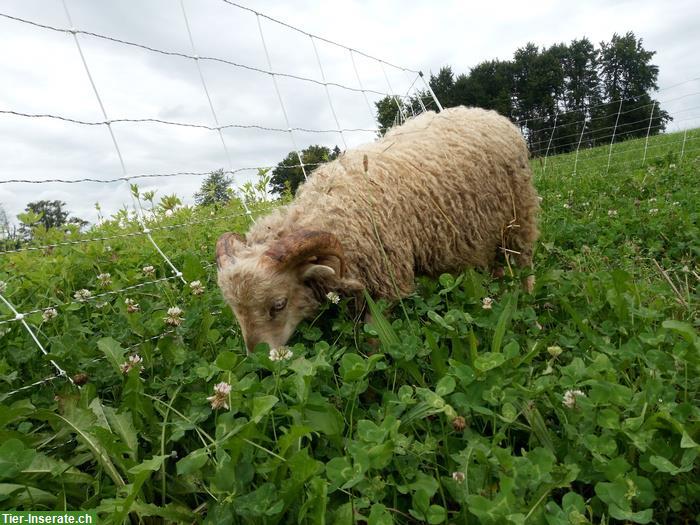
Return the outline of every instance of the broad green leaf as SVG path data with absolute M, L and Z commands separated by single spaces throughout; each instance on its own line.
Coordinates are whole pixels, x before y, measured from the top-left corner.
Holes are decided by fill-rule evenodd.
M 126 349 L 122 348 L 118 341 L 110 337 L 106 337 L 99 340 L 97 343 L 98 348 L 102 351 L 108 361 L 117 372 L 121 374 L 120 366 L 125 360 Z
M 22 484 L 0 483 L 0 501 L 4 508 L 22 507 L 29 508 L 39 505 L 43 505 L 50 506 L 55 504 L 57 500 L 56 494 L 35 487 Z
M 357 423 L 357 434 L 363 441 L 371 443 L 379 443 L 383 442 L 387 434 L 387 429 L 377 426 L 374 422 L 367 420 L 359 420 Z
M 681 437 L 680 447 L 683 448 L 691 448 L 700 447 L 700 445 L 692 439 L 688 433 L 684 430 L 682 433 L 682 439 Z
M 367 362 L 360 356 L 353 353 L 345 353 L 341 359 L 341 362 L 339 370 L 341 377 L 344 382 L 354 382 L 364 377 L 367 372 Z
M 120 437 L 122 442 L 128 447 L 130 458 L 136 459 L 138 448 L 138 444 L 137 433 L 133 423 L 132 417 L 129 411 L 118 413 L 114 408 L 105 406 L 103 409 L 111 429 Z
M 233 369 L 239 360 L 238 356 L 235 353 L 226 351 L 228 352 L 222 352 L 216 357 L 215 365 L 222 370 L 229 371 Z
M 69 430 L 77 435 L 78 439 L 84 443 L 91 452 L 95 460 L 100 463 L 107 473 L 117 486 L 124 486 L 125 483 L 117 469 L 111 460 L 107 452 L 90 430 L 95 421 L 95 417 L 92 412 L 72 406 L 66 406 L 66 410 L 64 415 L 53 413 L 48 411 L 44 412 L 45 418 L 64 423 Z
M 279 400 L 276 396 L 270 395 L 263 396 L 258 396 L 253 399 L 253 403 L 251 419 L 254 423 L 260 422 L 263 417 L 276 405 Z
M 176 467 L 178 475 L 186 475 L 195 472 L 204 466 L 208 460 L 207 450 L 203 447 L 192 452 L 177 462 Z
M 505 357 L 503 354 L 490 352 L 486 352 L 478 355 L 474 361 L 474 368 L 478 371 L 483 373 L 496 368 L 502 365 L 505 361 Z
M 340 435 L 344 427 L 344 420 L 342 415 L 333 405 L 328 405 L 323 407 L 307 405 L 303 411 L 304 417 L 303 423 L 312 430 L 330 436 Z
M 429 506 L 426 513 L 426 518 L 429 524 L 434 525 L 444 523 L 447 518 L 447 513 L 445 508 L 439 505 L 434 504 Z
M 199 258 L 193 251 L 187 251 L 184 256 L 184 261 L 182 268 L 183 277 L 189 282 L 196 280 L 205 279 L 206 274 Z
M 445 396 L 450 394 L 455 390 L 456 384 L 455 379 L 451 376 L 448 375 L 441 378 L 438 382 L 435 389 L 436 394 L 440 396 Z
M 391 513 L 387 510 L 386 506 L 380 503 L 376 503 L 372 505 L 372 507 L 368 519 L 368 525 L 393 525 L 394 521 Z
M 152 472 L 156 471 L 161 468 L 162 465 L 165 460 L 171 456 L 169 455 L 159 455 L 157 456 L 153 456 L 150 460 L 145 460 L 138 465 L 129 469 L 129 472 L 133 474 L 140 474 L 146 472 Z
M 432 310 L 427 312 L 428 317 L 434 322 L 443 328 L 449 331 L 453 331 L 456 329 L 447 323 L 444 318 Z
M 674 331 L 680 335 L 688 342 L 695 345 L 697 349 L 700 348 L 700 338 L 691 324 L 685 322 L 674 320 L 666 320 L 662 323 L 662 327 Z
M 10 479 L 14 478 L 23 470 L 31 464 L 36 454 L 34 450 L 26 447 L 19 439 L 11 439 L 0 445 L 0 480 Z
M 353 477 L 354 473 L 352 465 L 349 459 L 344 456 L 332 458 L 326 465 L 326 475 L 331 484 L 331 490 L 334 490 L 348 482 Z

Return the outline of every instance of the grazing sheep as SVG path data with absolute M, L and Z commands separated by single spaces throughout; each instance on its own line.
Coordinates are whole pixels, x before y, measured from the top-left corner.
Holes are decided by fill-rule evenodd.
M 497 113 L 476 108 L 457 107 L 437 113 L 427 112 L 392 130 L 376 142 L 350 150 L 332 162 L 320 166 L 300 188 L 294 200 L 253 225 L 245 238 L 233 233 L 224 233 L 217 242 L 218 283 L 238 320 L 249 352 L 262 341 L 274 348 L 285 345 L 300 321 L 313 316 L 330 291 L 356 296 L 365 288 L 372 297 L 397 299 L 413 292 L 415 275 L 436 276 L 445 272 L 460 272 L 466 267 L 488 268 L 500 252 L 513 253 L 518 266 L 531 266 L 533 245 L 537 237 L 538 198 L 532 184 L 527 147 L 517 128 Z

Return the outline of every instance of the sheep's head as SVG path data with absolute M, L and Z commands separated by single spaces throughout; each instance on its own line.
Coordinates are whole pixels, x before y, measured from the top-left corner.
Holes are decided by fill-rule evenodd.
M 327 291 L 332 290 L 343 277 L 345 266 L 342 245 L 332 233 L 317 231 L 301 230 L 268 244 L 247 245 L 244 238 L 234 233 L 225 233 L 218 240 L 216 250 L 219 287 L 238 320 L 246 346 L 250 353 L 258 343 L 268 343 L 271 349 L 286 344 L 300 321 L 314 315 Z

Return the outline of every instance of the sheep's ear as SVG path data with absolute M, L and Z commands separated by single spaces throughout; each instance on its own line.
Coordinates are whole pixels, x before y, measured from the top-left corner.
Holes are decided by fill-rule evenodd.
M 218 240 L 216 246 L 216 258 L 217 266 L 219 270 L 225 266 L 235 264 L 236 258 L 235 253 L 245 245 L 245 237 L 233 232 L 228 232 L 221 235 Z
M 305 268 L 304 268 L 301 275 L 301 279 L 304 281 L 325 279 L 333 277 L 336 275 L 336 271 L 332 267 L 321 264 L 310 264 Z

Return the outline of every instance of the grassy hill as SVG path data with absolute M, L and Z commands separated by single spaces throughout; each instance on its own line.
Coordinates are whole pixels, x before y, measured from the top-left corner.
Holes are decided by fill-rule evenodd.
M 0 274 L 6 299 L 18 310 L 47 352 L 46 357 L 8 306 L 0 303 L 0 497 L 2 509 L 96 509 L 106 523 L 330 523 L 466 523 L 475 524 L 696 523 L 700 518 L 700 339 L 698 335 L 700 230 L 700 132 L 693 131 L 650 137 L 644 162 L 644 139 L 614 145 L 609 167 L 607 146 L 532 162 L 542 200 L 541 237 L 535 256 L 536 286 L 533 295 L 522 294 L 517 274 L 499 281 L 473 270 L 435 280 L 421 279 L 417 293 L 367 327 L 349 316 L 346 301 L 327 305 L 325 315 L 303 326 L 291 344 L 293 359 L 272 363 L 265 354 L 246 357 L 235 323 L 216 286 L 213 250 L 217 237 L 226 230 L 245 231 L 249 219 L 236 205 L 217 209 L 182 209 L 170 217 L 154 212 L 149 222 L 153 237 L 188 283 L 179 280 L 132 218 L 122 214 L 80 237 L 60 231 L 38 232 L 33 249 L 0 255 Z M 208 399 L 220 381 L 232 386 L 216 411 Z M 51 359 L 81 387 L 55 375 Z M 262 215 L 273 203 L 256 203 L 253 213 Z M 380 338 L 377 350 L 367 340 Z

